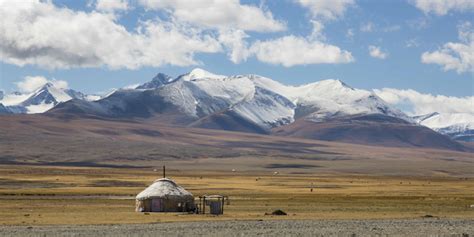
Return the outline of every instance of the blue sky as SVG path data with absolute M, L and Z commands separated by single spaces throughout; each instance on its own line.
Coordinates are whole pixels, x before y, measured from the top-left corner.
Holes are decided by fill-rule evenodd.
M 228 0 L 226 4 L 214 5 L 202 1 L 202 5 L 192 9 L 178 1 L 123 0 L 83 1 L 63 0 L 38 2 L 25 0 L 16 3 L 5 1 L 1 3 L 7 23 L 2 25 L 4 35 L 1 44 L 0 89 L 10 92 L 18 89 L 16 84 L 28 76 L 41 76 L 51 80 L 67 81 L 69 87 L 88 93 L 106 92 L 110 89 L 148 81 L 159 72 L 175 76 L 199 67 L 218 74 L 259 74 L 287 84 L 297 85 L 330 78 L 339 79 L 356 88 L 371 89 L 383 88 L 410 89 L 429 94 L 463 97 L 474 95 L 473 60 L 473 2 L 460 0 L 429 2 L 418 0 L 351 0 L 329 1 L 286 0 L 274 1 Z M 17 16 L 29 10 L 32 19 L 47 18 L 41 26 L 35 19 L 31 22 Z M 223 36 L 229 41 L 242 43 L 245 45 L 226 45 Z M 129 39 L 134 50 L 119 44 Z M 159 45 L 162 39 L 164 44 L 176 40 L 177 44 L 171 44 L 169 48 Z M 81 22 L 89 22 L 90 28 L 81 28 Z M 230 17 L 237 9 L 240 20 Z M 96 58 L 97 54 L 102 52 L 111 56 Z M 151 31 L 156 25 L 164 26 L 162 30 Z M 446 47 L 450 43 L 460 46 L 454 49 Z M 33 8 L 12 6 L 33 4 Z M 178 34 L 172 38 L 167 30 Z M 236 59 L 229 56 L 232 52 L 236 52 Z M 51 52 L 47 58 L 41 52 Z M 143 46 L 136 46 L 141 42 L 148 42 Z M 190 37 L 196 41 L 188 44 Z M 213 11 L 222 12 L 215 16 Z M 250 9 L 247 15 L 244 8 Z M 247 35 L 239 38 L 238 34 Z

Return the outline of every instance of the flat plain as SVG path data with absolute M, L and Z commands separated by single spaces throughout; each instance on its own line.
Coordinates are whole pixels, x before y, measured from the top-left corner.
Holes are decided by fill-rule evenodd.
M 225 206 L 225 215 L 219 216 L 171 213 L 134 213 L 134 196 L 162 174 L 156 170 L 140 168 L 111 168 L 28 166 L 2 165 L 0 171 L 0 225 L 62 225 L 152 223 L 187 221 L 244 220 L 353 219 L 398 219 L 435 218 L 474 219 L 474 208 L 469 207 L 474 203 L 474 178 L 433 177 L 407 177 L 395 176 L 389 177 L 358 175 L 328 175 L 289 174 L 281 173 L 275 175 L 269 172 L 192 171 L 168 169 L 168 176 L 197 196 L 205 194 L 221 194 L 230 196 L 230 204 Z M 265 215 L 277 209 L 283 210 L 289 214 L 285 216 Z

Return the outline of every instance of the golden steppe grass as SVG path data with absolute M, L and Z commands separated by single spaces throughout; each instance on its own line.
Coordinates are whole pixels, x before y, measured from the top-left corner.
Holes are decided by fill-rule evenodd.
M 167 170 L 168 176 L 197 196 L 205 194 L 221 194 L 230 196 L 230 205 L 225 206 L 225 214 L 220 216 L 168 213 L 153 213 L 147 214 L 134 212 L 134 196 L 162 174 L 150 169 L 64 167 L 42 166 L 24 166 L 2 165 L 0 169 L 0 225 L 86 224 L 143 223 L 207 220 L 249 220 L 272 219 L 372 219 L 395 218 L 419 218 L 429 215 L 442 218 L 453 218 L 474 219 L 474 208 L 469 208 L 474 202 L 474 178 L 467 178 L 434 176 L 428 177 L 351 175 L 333 174 L 284 174 L 273 175 L 271 171 L 249 172 L 228 172 Z M 278 216 L 264 215 L 277 209 L 283 209 L 289 216 Z M 313 185 L 314 191 L 309 191 Z

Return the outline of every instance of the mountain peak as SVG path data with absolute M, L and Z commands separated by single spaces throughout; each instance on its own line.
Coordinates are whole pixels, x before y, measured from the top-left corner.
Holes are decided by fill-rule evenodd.
M 168 82 L 172 80 L 172 77 L 166 74 L 160 72 L 160 73 L 157 74 L 152 80 L 156 81 L 157 80 L 163 82 Z
M 315 82 L 320 85 L 334 87 L 342 87 L 352 89 L 354 89 L 342 81 L 338 79 L 325 79 L 327 80 L 323 80 L 318 82 Z
M 72 90 L 65 87 L 63 87 L 57 84 L 50 82 L 48 82 L 42 85 L 42 86 L 37 88 L 33 93 L 39 93 L 43 91 L 47 91 L 51 93 L 53 93 L 56 91 L 61 91 L 65 92 L 69 90 Z
M 227 76 L 214 74 L 210 72 L 200 68 L 195 68 L 190 72 L 184 75 L 183 78 L 185 80 L 190 80 L 207 78 L 214 79 L 220 79 L 225 77 Z
M 340 80 L 334 79 L 327 79 L 325 80 L 319 81 L 307 84 L 302 85 L 296 87 L 304 90 L 311 94 L 315 91 L 319 91 L 325 94 L 331 94 L 336 92 L 334 91 L 340 91 L 338 92 L 347 91 L 345 92 L 352 91 L 356 91 L 351 87 Z M 360 90 L 358 91 L 362 91 L 364 90 Z
M 53 83 L 49 82 L 48 82 L 38 89 L 31 95 L 29 101 L 34 100 L 39 101 L 39 100 L 43 101 L 45 97 L 49 97 L 47 102 L 45 103 L 49 103 L 49 101 L 55 101 L 55 103 L 67 101 L 71 99 L 72 98 L 66 91 L 66 89 L 59 88 L 54 85 Z M 34 102 L 35 104 L 38 102 Z M 37 98 L 42 98 L 40 99 Z
M 135 89 L 155 89 L 167 84 L 173 81 L 173 78 L 170 76 L 166 74 L 162 73 L 158 73 L 152 80 L 136 87 Z
M 44 84 L 36 89 L 32 94 L 33 96 L 37 95 L 41 93 L 51 93 L 51 91 L 61 90 L 57 88 L 56 88 L 54 84 L 50 82 L 48 82 Z
M 191 75 L 212 75 L 214 74 L 201 68 L 195 68 L 188 73 Z
M 42 89 L 46 89 L 55 87 L 53 83 L 49 82 L 47 82 L 47 83 L 40 87 L 40 91 Z

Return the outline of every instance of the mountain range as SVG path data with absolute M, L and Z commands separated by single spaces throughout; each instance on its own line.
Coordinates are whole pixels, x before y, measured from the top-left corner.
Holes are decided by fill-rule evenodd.
M 427 147 L 460 150 L 464 149 L 463 145 L 455 141 L 473 141 L 473 129 L 474 117 L 469 114 L 433 114 L 411 117 L 387 103 L 371 91 L 352 88 L 340 80 L 326 80 L 299 86 L 287 86 L 268 78 L 256 75 L 243 75 L 231 76 L 217 75 L 201 69 L 195 69 L 190 72 L 174 78 L 160 73 L 150 81 L 134 88 L 120 89 L 103 97 L 91 96 L 69 89 L 59 89 L 49 83 L 28 94 L 17 93 L 3 96 L 0 102 L 0 113 L 44 113 L 48 116 L 70 119 L 83 117 L 101 119 L 121 119 L 147 121 L 154 121 L 172 126 L 201 128 L 225 130 L 343 142 L 400 147 Z
M 3 91 L 1 94 L 0 101 L 0 113 L 29 113 L 27 114 L 43 113 L 49 110 L 61 102 L 65 102 L 74 99 L 86 100 L 87 101 L 99 99 L 99 97 L 92 95 L 87 95 L 81 92 L 70 89 L 58 88 L 53 84 L 48 82 L 32 92 L 26 93 L 15 92 L 8 95 L 3 95 Z

